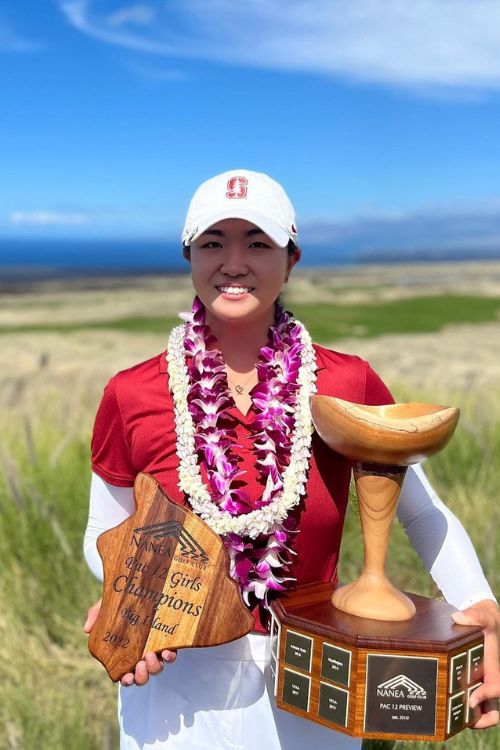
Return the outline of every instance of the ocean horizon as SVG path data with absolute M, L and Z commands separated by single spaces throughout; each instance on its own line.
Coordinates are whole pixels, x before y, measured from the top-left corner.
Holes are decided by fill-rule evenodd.
M 87 276 L 122 276 L 158 274 L 178 274 L 188 271 L 188 265 L 182 255 L 181 245 L 168 240 L 134 239 L 42 239 L 0 238 L 0 277 L 3 282 Z M 387 249 L 381 248 L 368 250 L 354 247 L 333 247 L 329 244 L 313 244 L 303 243 L 300 267 L 307 268 L 373 264 L 491 260 L 500 259 L 500 248 L 487 250 L 425 248 L 408 250 Z

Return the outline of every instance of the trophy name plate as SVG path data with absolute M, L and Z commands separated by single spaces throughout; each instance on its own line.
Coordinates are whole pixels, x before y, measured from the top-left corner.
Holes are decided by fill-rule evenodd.
M 479 628 L 455 625 L 450 616 L 454 608 L 444 602 L 408 594 L 416 607 L 416 617 L 404 622 L 383 622 L 351 615 L 334 608 L 330 602 L 334 587 L 329 582 L 300 586 L 271 604 L 271 670 L 277 707 L 341 732 L 357 737 L 385 739 L 443 741 L 471 725 L 477 718 L 476 712 L 468 709 L 469 696 L 483 680 L 483 634 Z
M 204 521 L 187 509 L 170 501 L 153 477 L 139 473 L 134 485 L 134 495 L 137 508 L 135 513 L 118 526 L 100 535 L 97 544 L 104 568 L 103 600 L 100 611 L 89 637 L 89 650 L 105 667 L 112 680 L 116 681 L 132 670 L 146 652 L 197 646 L 212 646 L 228 642 L 244 636 L 253 629 L 254 619 L 244 604 L 237 584 L 229 575 L 229 558 L 220 538 Z

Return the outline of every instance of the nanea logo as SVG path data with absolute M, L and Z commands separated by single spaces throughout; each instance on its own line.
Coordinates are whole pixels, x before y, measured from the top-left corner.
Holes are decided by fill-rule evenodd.
M 132 543 L 140 549 L 145 549 L 163 556 L 171 556 L 170 547 L 164 543 L 170 538 L 178 540 L 180 547 L 180 554 L 184 557 L 188 557 L 203 563 L 208 563 L 208 557 L 205 551 L 192 535 L 184 528 L 182 524 L 176 521 L 169 521 L 141 527 L 138 527 L 133 530 Z
M 427 693 L 425 689 L 417 683 L 412 680 L 405 675 L 401 674 L 382 683 L 377 686 L 377 695 L 381 697 L 402 697 L 425 700 L 427 697 Z

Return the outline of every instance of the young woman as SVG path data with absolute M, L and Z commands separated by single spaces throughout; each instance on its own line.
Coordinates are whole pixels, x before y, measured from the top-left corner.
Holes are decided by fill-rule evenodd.
M 196 296 L 190 316 L 170 334 L 167 352 L 118 374 L 107 385 L 96 419 L 92 447 L 93 474 L 85 553 L 92 572 L 102 577 L 101 561 L 94 546 L 98 535 L 134 512 L 132 484 L 141 470 L 155 476 L 171 499 L 205 515 L 213 529 L 221 533 L 230 556 L 233 575 L 255 617 L 255 631 L 248 636 L 225 646 L 148 655 L 121 681 L 119 711 L 122 749 L 153 748 L 270 750 L 303 748 L 306 742 L 317 748 L 356 749 L 361 742 L 276 709 L 269 682 L 269 640 L 267 634 L 267 600 L 293 583 L 336 580 L 336 568 L 349 487 L 351 463 L 329 450 L 311 430 L 309 395 L 316 392 L 374 405 L 393 401 L 386 387 L 365 361 L 312 344 L 306 329 L 282 308 L 278 297 L 300 257 L 294 211 L 283 189 L 267 175 L 237 169 L 217 176 L 202 184 L 191 201 L 183 234 L 183 252 L 190 265 Z M 399 516 L 411 540 L 449 602 L 463 610 L 456 619 L 481 625 L 487 638 L 487 670 L 484 686 L 475 692 L 483 713 L 476 726 L 491 726 L 499 720 L 496 706 L 487 701 L 500 695 L 498 664 L 498 609 L 464 529 L 433 492 L 420 468 L 409 469 L 399 504 Z M 90 610 L 85 630 L 90 631 L 99 605 Z

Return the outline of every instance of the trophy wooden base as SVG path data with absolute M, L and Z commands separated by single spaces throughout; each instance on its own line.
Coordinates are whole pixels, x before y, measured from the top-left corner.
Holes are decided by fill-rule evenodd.
M 271 668 L 278 707 L 344 733 L 364 738 L 443 741 L 470 725 L 477 718 L 468 705 L 469 695 L 483 680 L 483 634 L 479 628 L 455 625 L 450 616 L 454 608 L 444 602 L 408 593 L 416 608 L 416 617 L 403 623 L 366 619 L 343 613 L 331 604 L 333 584 L 320 583 L 301 586 L 272 603 L 271 639 L 272 653 Z

